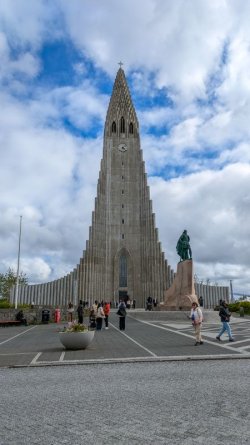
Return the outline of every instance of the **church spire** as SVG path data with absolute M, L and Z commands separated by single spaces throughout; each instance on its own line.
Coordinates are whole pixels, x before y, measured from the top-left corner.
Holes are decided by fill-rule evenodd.
M 118 70 L 114 84 L 112 93 L 108 108 L 105 126 L 105 134 L 109 136 L 112 125 L 118 128 L 121 120 L 123 117 L 125 124 L 126 128 L 133 126 L 135 133 L 139 134 L 139 125 L 134 106 L 131 97 L 124 71 L 121 67 L 121 61 L 120 63 L 120 67 Z

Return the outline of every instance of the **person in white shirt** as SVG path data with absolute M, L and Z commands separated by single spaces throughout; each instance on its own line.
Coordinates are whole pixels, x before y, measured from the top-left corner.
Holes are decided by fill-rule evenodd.
M 195 334 L 196 339 L 195 346 L 200 345 L 204 344 L 203 343 L 201 335 L 201 329 L 203 316 L 202 313 L 201 308 L 199 307 L 197 302 L 193 302 L 192 305 L 190 316 L 190 317 L 192 321 L 192 325 L 194 326 Z

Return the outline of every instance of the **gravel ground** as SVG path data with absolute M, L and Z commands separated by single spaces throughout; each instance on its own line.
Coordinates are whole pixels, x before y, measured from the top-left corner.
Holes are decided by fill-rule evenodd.
M 38 445 L 124 444 L 215 445 L 224 444 L 229 445 L 250 444 L 249 429 L 250 420 L 249 407 L 249 360 L 222 361 L 176 362 L 70 366 L 38 368 L 0 369 L 1 400 L 0 407 L 0 445 Z

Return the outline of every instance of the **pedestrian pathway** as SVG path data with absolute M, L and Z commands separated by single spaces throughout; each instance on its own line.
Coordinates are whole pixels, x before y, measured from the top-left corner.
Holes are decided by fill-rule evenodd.
M 74 351 L 65 350 L 59 341 L 58 331 L 64 326 L 52 323 L 47 325 L 26 326 L 4 328 L 0 329 L 0 367 L 33 366 L 47 366 L 58 365 L 103 363 L 152 361 L 183 360 L 219 359 L 244 358 L 250 358 L 250 320 L 237 320 L 231 325 L 236 341 L 229 344 L 226 338 L 219 343 L 215 338 L 221 323 L 203 323 L 203 329 L 204 345 L 194 346 L 194 336 L 193 329 L 189 322 L 179 322 L 159 320 L 141 320 L 128 316 L 126 320 L 126 331 L 118 331 L 118 318 L 114 312 L 110 317 L 110 325 L 108 330 L 96 331 L 94 340 L 86 350 Z

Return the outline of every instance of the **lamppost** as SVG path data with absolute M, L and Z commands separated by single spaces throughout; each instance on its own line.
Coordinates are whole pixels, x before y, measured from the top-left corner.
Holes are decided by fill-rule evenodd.
M 233 288 L 232 279 L 230 279 L 230 302 L 233 302 L 234 300 Z
M 20 259 L 20 255 L 21 237 L 22 220 L 22 216 L 20 216 L 19 233 L 18 253 L 17 270 L 17 275 L 15 291 L 15 309 L 17 309 L 18 294 L 19 286 L 19 273 Z

